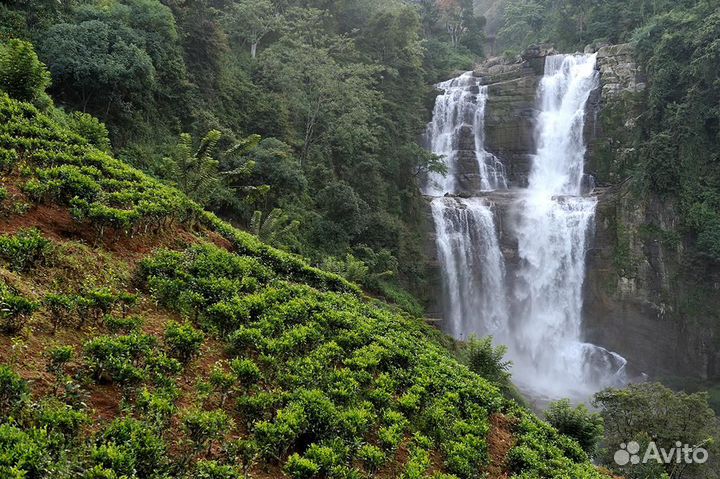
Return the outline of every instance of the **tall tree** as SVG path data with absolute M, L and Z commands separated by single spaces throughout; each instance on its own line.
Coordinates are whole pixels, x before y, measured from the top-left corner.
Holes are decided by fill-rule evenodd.
M 278 25 L 279 19 L 273 3 L 268 0 L 238 0 L 233 2 L 224 16 L 225 21 L 231 33 L 236 35 L 249 44 L 251 56 L 254 60 L 257 55 L 257 50 L 262 39 Z

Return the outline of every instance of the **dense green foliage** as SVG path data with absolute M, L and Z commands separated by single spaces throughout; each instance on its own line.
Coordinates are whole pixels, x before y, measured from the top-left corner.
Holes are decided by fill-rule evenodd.
M 649 77 L 648 108 L 644 121 L 647 137 L 651 139 L 639 153 L 648 186 L 658 194 L 679 199 L 679 213 L 684 231 L 691 235 L 698 251 L 715 260 L 720 260 L 720 143 L 720 86 L 716 73 L 720 67 L 720 50 L 718 46 L 720 35 L 720 10 L 715 2 L 698 2 L 687 9 L 675 9 L 655 17 L 636 33 L 637 49 Z
M 704 447 L 709 453 L 708 462 L 701 464 L 694 464 L 679 466 L 673 463 L 659 464 L 654 461 L 637 467 L 630 465 L 622 469 L 623 476 L 632 479 L 639 479 L 647 477 L 660 477 L 664 473 L 672 477 L 718 478 L 720 473 L 718 466 L 718 445 L 715 441 L 720 433 L 720 425 L 709 405 L 706 393 L 685 394 L 681 392 L 677 393 L 657 383 L 647 383 L 630 386 L 624 390 L 611 389 L 598 393 L 595 397 L 594 404 L 600 408 L 605 424 L 605 442 L 606 448 L 599 458 L 604 463 L 615 468 L 613 455 L 620 445 L 632 440 L 640 444 L 643 451 L 650 441 L 654 441 L 658 448 L 669 450 L 679 444 L 689 444 L 692 448 Z
M 580 49 L 589 44 L 615 44 L 629 42 L 637 29 L 647 24 L 655 15 L 662 14 L 674 8 L 682 9 L 693 5 L 698 2 L 675 2 L 664 0 L 605 0 L 601 1 L 583 0 L 576 1 L 524 0 L 508 0 L 503 3 L 503 24 L 498 33 L 498 43 L 502 48 L 521 49 L 532 43 L 550 43 L 561 51 L 571 51 Z
M 599 413 L 590 412 L 585 405 L 581 404 L 575 407 L 571 405 L 569 399 L 554 402 L 550 404 L 545 412 L 545 416 L 548 422 L 560 432 L 577 440 L 586 452 L 591 455 L 595 453 L 598 442 L 602 439 L 604 431 L 604 422 Z
M 632 174 L 647 192 L 677 201 L 681 230 L 695 251 L 716 261 L 720 260 L 720 175 L 718 152 L 720 148 L 720 85 L 717 80 L 720 58 L 717 41 L 720 36 L 720 10 L 716 2 L 708 0 L 692 1 L 605 0 L 600 2 L 584 1 L 508 0 L 505 5 L 504 27 L 499 31 L 499 43 L 516 51 L 533 42 L 548 42 L 565 51 L 582 50 L 584 46 L 631 42 L 635 45 L 636 56 L 647 79 L 647 86 L 635 130 L 625 146 L 630 152 L 634 147 L 633 163 L 627 171 L 610 172 L 621 176 Z
M 35 2 L 12 0 L 0 7 L 3 38 L 11 38 L 0 48 L 0 71 L 5 50 L 21 57 L 33 68 L 12 67 L 34 81 L 22 81 L 23 92 L 1 87 L 17 99 L 30 100 L 48 86 L 49 77 L 26 41 L 31 41 L 52 75 L 51 95 L 62 108 L 90 113 L 107 125 L 115 152 L 121 158 L 162 179 L 172 182 L 202 205 L 249 228 L 257 210 L 264 218 L 281 207 L 287 224 L 299 226 L 272 236 L 273 244 L 303 255 L 318 264 L 329 255 L 339 258 L 367 249 L 396 258 L 394 276 L 364 285 L 417 311 L 419 306 L 397 288 L 421 290 L 425 277 L 420 236 L 421 203 L 414 173 L 430 159 L 415 144 L 428 119 L 431 85 L 458 68 L 469 69 L 481 55 L 484 19 L 475 15 L 471 0 L 321 2 L 298 0 L 204 0 L 189 2 L 150 0 L 43 0 Z M 110 146 L 101 128 L 75 113 L 62 119 L 62 123 L 104 151 Z M 111 227 L 132 228 L 133 218 L 114 218 Z M 236 148 L 250 138 L 258 139 L 240 151 Z

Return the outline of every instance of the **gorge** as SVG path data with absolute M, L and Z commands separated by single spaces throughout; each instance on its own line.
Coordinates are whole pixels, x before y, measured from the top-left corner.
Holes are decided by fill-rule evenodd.
M 549 400 L 564 396 L 582 401 L 601 388 L 626 382 L 624 357 L 583 340 L 583 293 L 587 243 L 593 231 L 597 198 L 591 195 L 592 178 L 584 174 L 586 105 L 592 93 L 599 88 L 596 54 L 574 55 L 551 54 L 544 57 L 543 75 L 537 84 L 537 106 L 532 119 L 534 153 L 528 156 L 528 170 L 508 180 L 503 156 L 486 151 L 485 113 L 490 94 L 484 76 L 470 72 L 437 86 L 441 93 L 437 100 L 432 121 L 427 130 L 427 146 L 433 153 L 445 157 L 447 176 L 429 176 L 424 193 L 432 197 L 431 206 L 443 286 L 443 314 L 446 319 L 445 330 L 461 340 L 472 334 L 494 336 L 497 342 L 508 344 L 515 383 L 533 399 Z

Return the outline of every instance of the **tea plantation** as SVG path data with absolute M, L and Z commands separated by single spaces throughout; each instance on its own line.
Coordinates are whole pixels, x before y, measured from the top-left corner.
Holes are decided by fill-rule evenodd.
M 178 191 L 107 155 L 30 105 L 0 96 L 0 328 L 0 478 L 16 479 L 315 478 L 555 478 L 578 479 L 607 477 L 591 464 L 580 446 L 504 396 L 498 386 L 475 374 L 455 358 L 453 343 L 421 320 L 363 295 L 362 290 L 339 276 L 311 267 L 301 258 L 272 248 L 204 211 Z

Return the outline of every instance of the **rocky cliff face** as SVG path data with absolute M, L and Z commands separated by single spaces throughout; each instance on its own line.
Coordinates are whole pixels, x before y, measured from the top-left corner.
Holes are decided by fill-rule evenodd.
M 686 254 L 674 202 L 642 193 L 631 174 L 637 159 L 635 147 L 640 139 L 636 123 L 644 108 L 644 75 L 634 59 L 631 45 L 612 45 L 597 49 L 597 64 L 601 77 L 601 86 L 589 99 L 586 123 L 586 171 L 596 179 L 599 202 L 596 217 L 596 232 L 591 240 L 585 288 L 585 326 L 587 339 L 625 356 L 636 371 L 658 378 L 682 377 L 703 380 L 720 380 L 720 267 L 698 259 L 692 260 Z M 542 76 L 545 56 L 555 52 L 551 49 L 535 46 L 516 59 L 494 58 L 477 67 L 475 73 L 489 89 L 485 120 L 485 148 L 503 160 L 511 186 L 525 186 L 534 146 L 537 86 Z M 503 224 L 513 220 L 501 193 L 491 196 L 497 210 L 501 244 L 511 269 L 517 252 L 510 235 L 503 234 Z M 434 249 L 434 243 L 429 240 L 427 248 Z
M 599 196 L 595 236 L 588 260 L 588 276 L 586 282 L 586 325 L 588 338 L 622 354 L 638 369 L 654 377 L 674 381 L 674 377 L 714 380 L 720 378 L 720 272 L 717 266 L 686 254 L 685 243 L 674 202 L 642 191 L 631 173 L 637 159 L 634 148 L 640 140 L 636 122 L 644 107 L 644 76 L 633 59 L 632 49 L 628 44 L 601 48 L 598 53 L 598 63 L 602 76 L 602 88 L 595 106 L 595 130 L 590 133 L 587 166 L 601 185 L 614 185 Z
M 636 123 L 644 108 L 644 75 L 634 59 L 631 45 L 616 45 L 599 48 L 597 62 L 601 75 L 601 88 L 588 114 L 593 116 L 592 130 L 587 131 L 588 147 L 585 169 L 595 177 L 599 185 L 612 186 L 599 189 L 599 203 L 596 216 L 596 229 L 588 259 L 586 286 L 585 322 L 588 339 L 623 354 L 636 369 L 656 378 L 682 377 L 709 380 L 720 377 L 720 277 L 716 266 L 691 259 L 686 253 L 674 202 L 642 191 L 631 170 L 637 161 L 635 146 L 641 141 Z
M 670 379 L 677 376 L 702 380 L 711 380 L 720 377 L 720 271 L 711 264 L 700 261 L 691 261 L 685 253 L 682 236 L 678 233 L 678 219 L 673 202 L 653 196 L 646 196 L 636 191 L 631 180 L 611 188 L 601 195 L 596 216 L 596 232 L 588 258 L 588 275 L 586 281 L 585 322 L 588 339 L 623 354 L 636 369 L 656 378 Z
M 535 151 L 534 138 L 537 87 L 544 72 L 544 59 L 549 54 L 555 53 L 553 49 L 538 47 L 528 48 L 519 59 L 491 58 L 474 71 L 488 87 L 488 98 L 485 114 L 485 148 L 503 160 L 511 186 L 526 186 L 531 159 L 530 155 Z

